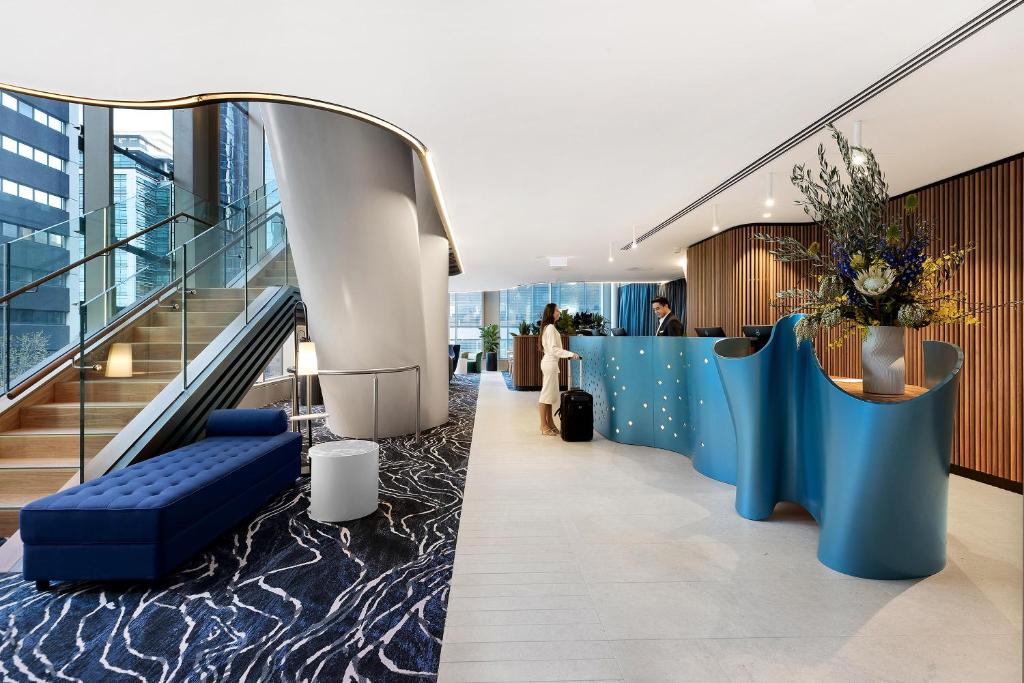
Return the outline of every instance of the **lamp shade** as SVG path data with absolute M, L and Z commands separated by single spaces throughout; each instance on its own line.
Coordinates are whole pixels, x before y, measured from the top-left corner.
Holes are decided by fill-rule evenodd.
M 113 343 L 108 351 L 107 362 L 105 367 L 104 376 L 110 378 L 129 378 L 133 376 L 133 362 L 132 347 L 130 343 Z
M 299 343 L 297 356 L 296 371 L 298 375 L 305 376 L 316 375 L 318 372 L 318 366 L 315 343 L 311 341 L 304 341 Z

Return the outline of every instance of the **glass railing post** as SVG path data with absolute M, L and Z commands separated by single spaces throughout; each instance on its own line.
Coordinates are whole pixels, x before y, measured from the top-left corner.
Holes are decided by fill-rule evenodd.
M 289 258 L 290 253 L 289 249 L 288 236 L 287 230 L 285 225 L 282 221 L 282 236 L 284 260 L 284 286 L 290 285 Z
M 245 323 L 249 322 L 248 288 L 249 270 L 249 240 L 248 219 L 242 229 L 243 233 L 243 248 L 242 252 L 243 262 L 242 276 L 243 284 L 243 295 L 244 317 Z
M 9 391 L 11 387 L 10 359 L 11 357 L 11 311 L 12 301 L 8 300 L 3 305 L 4 337 L 4 352 L 3 379 L 5 391 Z M 11 272 L 9 267 L 11 256 L 11 243 L 8 242 L 4 244 L 5 260 L 6 264 L 4 276 L 4 293 L 5 295 L 11 292 Z
M 183 390 L 188 388 L 187 368 L 188 364 L 187 325 L 187 278 L 188 272 L 187 249 L 187 243 L 181 244 L 182 256 L 181 299 L 181 367 L 183 386 Z
M 79 347 L 78 362 L 80 389 L 79 414 L 80 429 L 79 466 L 79 484 L 84 483 L 84 474 L 86 454 L 86 375 L 85 342 L 87 334 L 87 312 L 84 300 L 79 306 Z

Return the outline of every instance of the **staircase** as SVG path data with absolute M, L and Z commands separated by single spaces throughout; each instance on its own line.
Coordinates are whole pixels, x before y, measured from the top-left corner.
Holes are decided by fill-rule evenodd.
M 82 385 L 79 370 L 69 367 L 50 380 L 42 384 L 0 416 L 0 537 L 8 537 L 17 529 L 19 508 L 31 501 L 79 481 Z M 88 357 L 88 364 L 105 361 L 110 344 L 124 341 L 132 345 L 132 377 L 107 379 L 101 371 L 87 369 L 84 387 L 85 435 L 85 458 L 93 457 L 121 430 L 127 426 L 181 371 L 182 304 L 179 292 L 159 302 Z M 187 295 L 188 361 L 194 360 L 245 308 L 245 291 L 239 287 L 197 289 Z M 248 291 L 250 303 L 265 288 L 283 283 L 287 268 L 294 279 L 294 268 L 283 252 L 250 277 Z

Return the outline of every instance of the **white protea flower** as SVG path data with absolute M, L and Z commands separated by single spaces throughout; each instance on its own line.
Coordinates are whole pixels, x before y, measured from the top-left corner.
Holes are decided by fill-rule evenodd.
M 872 266 L 864 270 L 856 271 L 856 278 L 854 282 L 855 288 L 864 295 L 871 297 L 876 297 L 880 296 L 889 290 L 896 278 L 896 272 L 890 268 L 883 266 Z

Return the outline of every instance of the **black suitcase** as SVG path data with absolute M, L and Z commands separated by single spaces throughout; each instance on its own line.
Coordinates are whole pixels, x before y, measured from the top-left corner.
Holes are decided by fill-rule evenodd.
M 564 442 L 572 442 L 591 441 L 593 434 L 593 396 L 579 388 L 573 388 L 572 359 L 569 364 L 568 390 L 562 393 L 560 399 L 560 406 L 556 414 L 560 416 L 561 426 L 561 436 Z M 580 359 L 580 376 L 582 382 L 582 359 Z

